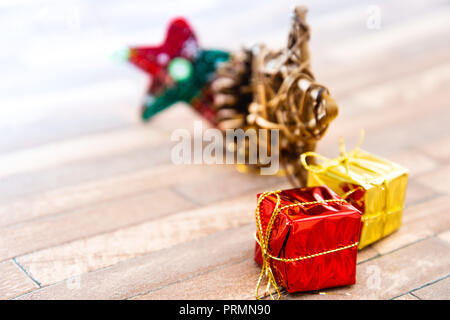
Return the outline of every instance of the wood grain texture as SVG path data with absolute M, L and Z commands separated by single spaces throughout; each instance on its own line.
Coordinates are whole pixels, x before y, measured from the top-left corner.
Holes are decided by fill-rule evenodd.
M 252 193 L 247 196 L 238 197 L 232 200 L 228 200 L 212 205 L 189 211 L 185 210 L 167 216 L 134 226 L 57 246 L 16 258 L 40 282 L 44 284 L 51 284 L 75 275 L 93 270 L 100 269 L 118 262 L 155 251 L 161 250 L 208 235 L 252 222 L 254 218 L 255 195 Z M 251 234 L 247 235 L 251 240 Z
M 446 209 L 450 203 L 450 199 L 447 197 L 443 197 L 428 201 L 414 207 L 405 209 L 403 219 L 403 224 L 401 228 L 387 237 L 373 244 L 373 248 L 382 254 L 392 251 L 415 242 L 435 235 L 450 228 L 450 219 L 448 219 L 447 211 Z
M 414 296 L 418 297 L 419 299 L 428 300 L 440 300 L 444 299 L 446 300 L 450 300 L 450 275 L 442 279 L 437 281 L 418 289 L 413 291 Z
M 445 193 L 449 194 L 450 192 L 450 165 L 446 165 L 448 166 L 442 167 L 438 170 L 436 170 L 419 178 L 419 182 L 420 182 L 426 186 L 433 187 L 433 188 Z M 441 181 L 437 184 L 436 182 L 437 180 Z
M 396 298 L 393 300 L 420 300 L 420 299 L 413 295 L 409 293 L 404 295 L 403 295 Z
M 338 298 L 353 299 L 387 299 L 396 297 L 400 293 L 408 291 L 424 281 L 431 281 L 445 275 L 450 262 L 449 247 L 442 246 L 434 239 L 430 239 L 400 250 L 392 254 L 359 264 L 357 272 L 357 284 L 340 288 L 319 290 L 326 294 L 308 293 L 287 295 L 283 294 L 285 298 L 294 299 L 334 299 Z M 250 299 L 254 297 L 254 291 L 259 269 L 254 261 L 248 260 L 222 268 L 186 281 L 181 282 L 138 297 L 138 299 L 200 299 L 204 297 L 208 299 L 219 299 L 221 295 L 226 299 L 246 298 Z M 413 252 L 410 250 L 420 250 L 421 260 L 411 263 L 409 255 Z M 245 280 L 253 276 L 253 283 Z
M 47 168 L 37 171 L 16 174 L 7 176 L 0 179 L 0 201 L 4 203 L 13 200 L 18 200 L 24 197 L 42 193 L 57 189 L 108 178 L 115 175 L 120 175 L 151 168 L 155 166 L 169 163 L 171 146 L 168 142 L 166 145 L 131 150 L 123 153 L 89 159 L 89 158 L 52 167 Z
M 422 147 L 422 150 L 427 154 L 439 160 L 444 161 L 449 160 L 450 158 L 450 137 L 443 137 L 429 144 Z
M 10 299 L 28 292 L 38 288 L 38 285 L 29 278 L 23 270 L 21 270 L 19 266 L 11 260 L 0 263 L 0 299 Z
M 3 156 L 0 160 L 0 177 L 26 172 L 36 171 L 66 163 L 82 160 L 89 158 L 97 158 L 125 152 L 129 150 L 150 147 L 164 142 L 164 135 L 155 130 L 150 127 L 142 126 L 137 126 L 129 129 L 117 130 L 104 133 L 100 133 L 65 141 L 41 146 L 9 153 Z
M 123 299 L 139 295 L 190 278 L 194 275 L 203 273 L 218 268 L 223 265 L 227 265 L 244 260 L 248 260 L 254 249 L 254 241 L 250 235 L 255 231 L 255 226 L 251 223 L 244 226 L 226 231 L 214 233 L 206 237 L 184 243 L 140 257 L 133 258 L 103 269 L 83 274 L 81 278 L 81 288 L 77 290 L 68 290 L 64 281 L 43 288 L 21 297 L 23 299 Z M 97 285 L 102 282 L 101 286 Z
M 1 229 L 0 248 L 0 260 L 21 255 L 33 251 L 109 231 L 122 227 L 153 219 L 188 208 L 194 205 L 166 188 L 158 191 L 149 192 L 111 201 L 87 208 L 72 211 L 40 220 L 34 220 L 6 227 Z
M 358 265 L 357 274 L 357 283 L 353 286 L 323 290 L 329 294 L 326 295 L 310 295 L 302 293 L 291 295 L 285 298 L 294 299 L 310 299 L 308 298 L 320 299 L 391 299 L 402 295 L 424 284 L 440 279 L 448 274 L 450 263 L 450 247 L 443 244 L 435 238 L 431 238 L 411 245 L 391 253 Z
M 114 176 L 60 188 L 23 197 L 14 201 L 7 201 L 0 205 L 0 226 L 6 226 L 29 220 L 43 217 L 97 204 L 103 202 L 145 192 L 151 193 L 158 189 L 197 180 L 199 175 L 203 175 L 212 179 L 217 176 L 231 173 L 234 171 L 231 167 L 199 165 L 195 166 L 174 166 L 170 164 L 157 166 L 147 169 L 134 171 L 130 173 L 115 175 Z

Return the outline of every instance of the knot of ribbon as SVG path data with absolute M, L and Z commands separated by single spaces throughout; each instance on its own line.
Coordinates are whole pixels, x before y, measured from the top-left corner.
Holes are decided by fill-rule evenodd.
M 361 176 L 355 177 L 353 172 L 349 169 L 351 165 L 361 168 L 366 172 L 369 172 L 376 176 L 380 176 L 389 171 L 389 168 L 385 165 L 379 162 L 366 158 L 364 153 L 360 151 L 360 147 L 364 139 L 364 130 L 361 130 L 359 141 L 356 147 L 352 150 L 348 152 L 346 150 L 343 138 L 340 138 L 340 156 L 334 159 L 330 159 L 315 152 L 306 152 L 301 155 L 300 158 L 301 163 L 306 170 L 313 174 L 322 185 L 328 185 L 320 179 L 319 174 L 324 173 L 336 167 L 344 166 L 345 170 L 346 178 L 352 183 L 358 185 L 364 184 L 367 185 L 374 185 L 372 177 L 366 176 Z M 313 157 L 322 160 L 322 162 L 317 164 L 308 164 L 307 159 L 309 157 Z M 346 199 L 348 195 L 362 188 L 360 187 L 349 191 L 349 194 L 344 195 L 343 198 Z
M 257 231 L 255 235 L 255 238 L 261 249 L 262 261 L 262 268 L 257 282 L 255 295 L 257 300 L 264 299 L 268 294 L 272 300 L 279 300 L 281 297 L 281 293 L 271 267 L 270 259 L 285 262 L 292 262 L 304 260 L 347 249 L 358 245 L 358 242 L 345 246 L 305 256 L 293 258 L 282 258 L 274 256 L 269 252 L 269 241 L 274 223 L 279 213 L 286 209 L 299 206 L 301 207 L 319 204 L 336 203 L 346 203 L 345 199 L 333 199 L 305 202 L 300 202 L 287 205 L 280 207 L 281 201 L 279 194 L 281 190 L 265 192 L 259 196 L 255 212 L 255 216 Z M 264 232 L 260 211 L 260 206 L 263 200 L 270 195 L 274 195 L 276 198 L 276 203 L 268 223 L 265 231 Z M 267 282 L 264 293 L 261 297 L 259 294 L 260 286 L 264 279 L 265 276 L 267 278 Z M 276 290 L 276 295 L 269 289 L 272 287 Z
M 310 172 L 316 174 L 324 173 L 332 168 L 343 165 L 345 168 L 348 176 L 350 172 L 349 165 L 352 164 L 363 166 L 366 164 L 367 160 L 360 159 L 358 156 L 364 137 L 364 131 L 361 131 L 359 141 L 356 147 L 352 151 L 346 152 L 345 144 L 343 138 L 340 138 L 340 143 L 339 147 L 340 151 L 340 156 L 334 159 L 330 159 L 319 154 L 315 152 L 305 152 L 300 156 L 300 160 L 304 168 Z M 319 159 L 323 161 L 322 163 L 312 165 L 307 162 L 307 157 L 314 157 Z M 374 173 L 378 173 L 377 171 L 373 170 Z M 371 170 L 370 167 L 366 169 Z

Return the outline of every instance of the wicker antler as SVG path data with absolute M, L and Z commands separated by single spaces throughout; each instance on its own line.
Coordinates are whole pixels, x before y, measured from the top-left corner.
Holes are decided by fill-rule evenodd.
M 219 72 L 219 77 L 213 84 L 216 107 L 220 109 L 228 108 L 234 111 L 223 127 L 230 127 L 229 124 L 247 128 L 280 129 L 280 160 L 284 165 L 288 173 L 294 175 L 301 185 L 305 184 L 306 172 L 299 163 L 299 156 L 304 152 L 314 150 L 317 142 L 325 133 L 331 121 L 337 116 L 338 110 L 336 102 L 330 97 L 329 90 L 324 86 L 316 82 L 310 66 L 308 43 L 310 32 L 305 20 L 307 9 L 303 7 L 297 7 L 294 12 L 293 22 L 288 41 L 287 47 L 279 51 L 271 51 L 261 45 L 253 49 L 251 53 L 247 53 L 245 61 L 236 54 Z M 270 148 L 266 140 L 258 142 L 259 147 Z M 251 58 L 251 70 L 245 68 Z M 231 118 L 241 122 L 230 123 Z M 244 80 L 249 83 L 250 87 L 242 82 Z M 292 180 L 293 184 L 298 185 Z

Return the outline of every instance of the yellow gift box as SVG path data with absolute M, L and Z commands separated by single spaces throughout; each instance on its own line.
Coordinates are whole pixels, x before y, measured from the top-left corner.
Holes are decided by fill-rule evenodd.
M 301 161 L 305 169 L 309 171 L 307 186 L 326 185 L 363 212 L 362 220 L 363 224 L 358 248 L 360 249 L 386 236 L 399 228 L 401 224 L 408 177 L 408 170 L 397 164 L 364 151 L 357 147 L 349 152 L 345 152 L 345 147 L 341 141 L 341 156 L 333 159 L 329 159 L 314 152 L 308 152 L 301 155 Z M 309 156 L 323 160 L 319 165 L 308 164 L 306 160 Z

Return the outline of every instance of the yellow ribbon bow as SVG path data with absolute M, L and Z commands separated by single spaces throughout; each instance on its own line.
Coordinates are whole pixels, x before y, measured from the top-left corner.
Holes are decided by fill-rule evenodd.
M 334 159 L 330 159 L 319 154 L 315 152 L 305 152 L 300 156 L 300 160 L 304 168 L 312 173 L 318 174 L 325 172 L 334 167 L 339 166 L 343 164 L 346 169 L 347 174 L 350 172 L 349 167 L 349 163 L 353 163 L 357 164 L 363 162 L 362 159 L 358 159 L 357 155 L 364 139 L 364 132 L 362 129 L 360 136 L 359 141 L 357 145 L 352 151 L 346 152 L 344 141 L 342 137 L 340 139 L 339 150 L 340 148 L 340 156 Z M 309 157 L 313 157 L 321 159 L 324 163 L 313 165 L 308 164 L 306 160 Z
M 375 161 L 364 158 L 364 153 L 361 153 L 360 148 L 364 139 L 364 130 L 361 130 L 359 141 L 357 145 L 353 150 L 346 152 L 346 150 L 343 138 L 340 138 L 340 156 L 334 159 L 330 159 L 315 152 L 305 152 L 300 157 L 300 161 L 305 169 L 315 175 L 316 179 L 323 185 L 327 185 L 320 178 L 318 174 L 323 173 L 335 167 L 343 166 L 345 169 L 346 178 L 356 185 L 364 184 L 365 185 L 373 185 L 372 178 L 360 176 L 358 177 L 353 176 L 353 173 L 350 169 L 350 164 L 358 167 L 364 169 L 364 171 L 377 175 L 382 175 L 390 170 L 387 166 Z M 307 164 L 307 157 L 314 157 L 322 160 L 323 162 L 319 164 Z M 351 190 L 352 193 L 360 188 Z M 345 200 L 348 195 L 344 195 L 343 197 Z

